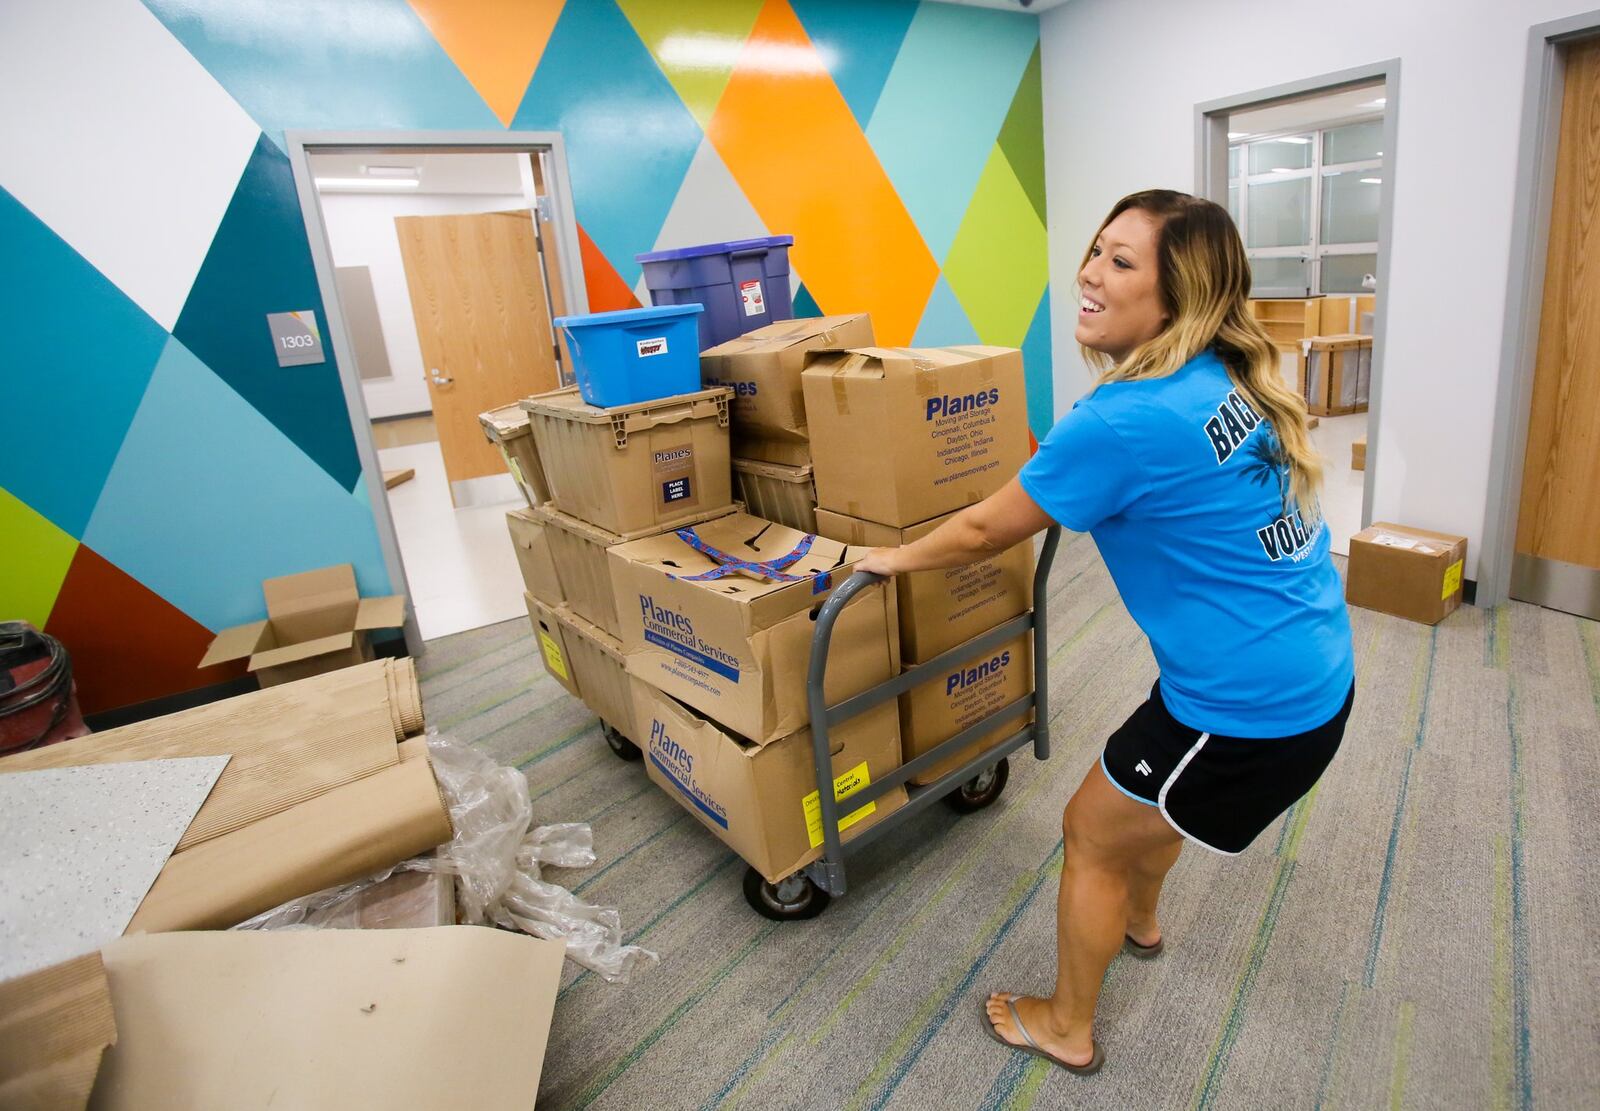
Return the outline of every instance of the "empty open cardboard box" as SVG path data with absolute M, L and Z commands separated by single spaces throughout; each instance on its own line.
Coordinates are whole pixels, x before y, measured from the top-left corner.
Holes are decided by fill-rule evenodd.
M 375 629 L 399 628 L 405 621 L 405 598 L 401 595 L 360 598 L 352 565 L 343 564 L 262 581 L 268 619 L 227 628 L 218 633 L 199 663 L 199 667 L 248 658 L 248 669 L 264 687 L 301 679 L 371 660 L 370 632 Z

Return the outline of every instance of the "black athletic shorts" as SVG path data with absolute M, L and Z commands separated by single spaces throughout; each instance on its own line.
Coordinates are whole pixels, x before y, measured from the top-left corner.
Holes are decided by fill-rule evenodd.
M 1137 801 L 1158 807 L 1170 825 L 1187 839 L 1230 856 L 1242 852 L 1265 828 L 1311 789 L 1338 751 L 1353 703 L 1354 685 L 1334 718 L 1309 732 L 1280 738 L 1242 738 L 1210 734 L 1181 724 L 1166 709 L 1157 679 L 1149 697 L 1109 739 L 1101 759 L 1103 771 L 1114 786 Z

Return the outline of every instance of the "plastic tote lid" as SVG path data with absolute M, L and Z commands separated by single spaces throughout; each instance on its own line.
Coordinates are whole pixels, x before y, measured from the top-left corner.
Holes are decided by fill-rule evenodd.
M 657 306 L 604 312 L 592 314 L 556 317 L 553 323 L 558 327 L 563 327 L 634 323 L 702 313 L 703 307 L 699 302 L 669 306 Z
M 736 254 L 741 252 L 792 246 L 794 240 L 792 235 L 781 235 L 707 244 L 650 252 L 636 255 L 635 260 L 639 263 L 665 261 L 673 261 L 718 254 Z

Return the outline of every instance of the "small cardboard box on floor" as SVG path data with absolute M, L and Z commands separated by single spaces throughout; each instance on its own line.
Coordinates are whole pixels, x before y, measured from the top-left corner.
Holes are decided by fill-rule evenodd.
M 669 696 L 636 679 L 633 688 L 648 776 L 769 881 L 775 883 L 820 857 L 823 838 L 811 730 L 805 728 L 761 746 L 727 730 Z M 900 766 L 900 745 L 894 703 L 885 703 L 830 731 L 835 797 L 842 800 Z M 848 815 L 841 813 L 841 828 L 846 841 L 906 803 L 906 789 L 898 787 L 880 799 Z
M 909 761 L 936 747 L 956 734 L 1027 695 L 1033 690 L 1032 634 L 1027 632 L 990 650 L 962 657 L 955 666 L 903 693 L 899 700 L 904 760 Z M 1026 726 L 1031 719 L 1031 713 L 1002 722 L 956 756 L 941 761 L 912 777 L 912 784 L 927 785 Z
M 1381 522 L 1351 537 L 1345 594 L 1347 603 L 1431 625 L 1436 624 L 1461 605 L 1463 594 L 1463 572 L 1467 541 L 1465 537 Z
M 968 346 L 944 348 L 906 349 L 873 347 L 810 354 L 802 377 L 819 508 L 903 529 L 984 499 L 1014 477 L 1028 457 L 1030 450 L 1021 352 L 1004 347 Z
M 962 567 L 896 575 L 902 660 L 907 664 L 922 663 L 1028 610 L 1032 605 L 1033 559 L 1031 542 L 1025 542 L 989 559 Z M 847 544 L 873 547 L 906 545 L 930 533 L 954 515 L 947 514 L 908 528 L 895 528 L 824 510 L 817 510 L 817 532 Z
M 728 405 L 733 391 L 714 389 L 625 406 L 602 408 L 586 404 L 574 387 L 525 399 L 520 404 L 529 413 L 532 433 L 550 485 L 552 502 L 558 510 L 620 536 L 641 535 L 677 526 L 732 503 Z
M 507 515 L 507 524 L 526 591 L 551 608 L 562 604 L 565 600 L 562 584 L 557 572 L 552 549 L 547 514 L 542 510 L 529 507 L 511 511 Z
M 268 619 L 223 629 L 211 643 L 197 667 L 248 658 L 248 669 L 264 687 L 298 680 L 371 660 L 370 631 L 403 626 L 405 618 L 405 596 L 360 597 L 352 565 L 343 564 L 262 581 Z
M 732 411 L 735 452 L 739 457 L 790 466 L 804 466 L 812 461 L 801 375 L 808 351 L 865 346 L 875 343 L 870 318 L 863 314 L 786 320 L 772 323 L 702 352 L 701 358 L 702 384 L 733 389 Z
M 759 745 L 801 729 L 808 721 L 806 682 L 816 611 L 866 550 L 807 534 L 740 512 L 692 527 L 701 549 L 672 532 L 608 549 L 629 673 L 674 696 Z M 894 593 L 882 582 L 861 591 L 841 613 L 834 628 L 824 693 L 832 704 L 895 676 L 899 668 L 898 622 Z

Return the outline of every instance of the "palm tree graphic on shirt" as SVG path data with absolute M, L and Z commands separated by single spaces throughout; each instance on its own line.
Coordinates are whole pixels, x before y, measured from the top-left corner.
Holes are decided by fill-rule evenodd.
M 1263 487 L 1276 482 L 1280 504 L 1280 516 L 1287 516 L 1289 512 L 1290 490 L 1290 463 L 1289 458 L 1271 426 L 1262 428 L 1262 435 L 1253 437 L 1248 450 L 1244 471 L 1253 483 Z

